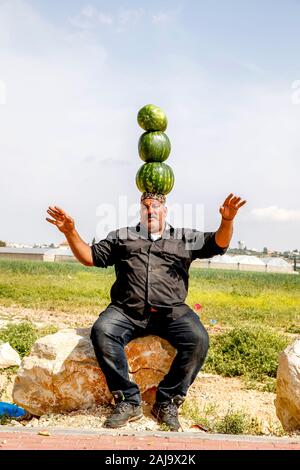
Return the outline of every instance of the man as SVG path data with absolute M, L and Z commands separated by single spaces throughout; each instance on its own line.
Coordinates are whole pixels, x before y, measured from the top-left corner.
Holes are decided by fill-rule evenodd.
M 185 302 L 188 291 L 189 266 L 195 258 L 209 258 L 227 251 L 233 232 L 233 220 L 237 212 L 246 202 L 230 193 L 219 210 L 222 217 L 220 226 L 216 232 L 200 232 L 194 229 L 176 229 L 166 222 L 165 196 L 159 194 L 143 193 L 141 197 L 140 222 L 134 227 L 127 227 L 110 232 L 106 238 L 90 246 L 81 239 L 75 228 L 74 220 L 57 206 L 50 206 L 47 212 L 52 218 L 45 218 L 65 234 L 74 255 L 83 265 L 90 266 L 104 267 L 115 265 L 116 280 L 111 289 L 111 303 L 99 316 L 92 328 L 91 336 L 96 356 L 115 401 L 114 411 L 104 424 L 108 428 L 117 428 L 142 416 L 141 398 L 138 386 L 129 379 L 127 359 L 124 350 L 125 345 L 134 338 L 152 334 L 166 339 L 178 351 L 168 372 L 158 386 L 152 413 L 160 423 L 164 423 L 173 431 L 179 431 L 178 408 L 183 402 L 188 390 L 201 368 L 206 357 L 209 345 L 208 335 L 198 316 Z

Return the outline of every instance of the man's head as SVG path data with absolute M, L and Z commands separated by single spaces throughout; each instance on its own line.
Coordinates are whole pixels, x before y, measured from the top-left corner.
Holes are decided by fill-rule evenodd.
M 154 233 L 161 232 L 164 228 L 165 224 L 165 220 L 167 212 L 167 208 L 165 206 L 165 201 L 166 199 L 164 195 L 152 193 L 144 192 L 141 197 L 141 203 L 140 214 L 141 224 L 147 228 L 149 232 Z

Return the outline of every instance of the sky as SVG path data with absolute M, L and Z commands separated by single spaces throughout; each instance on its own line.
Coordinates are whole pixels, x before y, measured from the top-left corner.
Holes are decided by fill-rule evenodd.
M 175 184 L 167 199 L 169 221 L 176 226 L 190 226 L 207 231 L 216 231 L 220 223 L 219 207 L 230 192 L 248 201 L 236 216 L 231 247 L 236 247 L 239 240 L 243 240 L 248 248 L 282 250 L 299 249 L 300 213 L 299 155 L 300 93 L 299 30 L 300 0 L 197 0 L 147 1 L 0 0 L 0 240 L 18 243 L 61 243 L 65 236 L 45 220 L 48 205 L 58 205 L 73 217 L 80 236 L 87 242 L 104 238 L 109 230 L 137 222 L 140 193 L 135 184 L 135 175 L 143 163 L 138 154 L 138 140 L 143 131 L 137 124 L 137 111 L 150 102 L 164 109 L 168 118 L 167 134 L 172 144 L 172 151 L 166 163 L 174 170 Z

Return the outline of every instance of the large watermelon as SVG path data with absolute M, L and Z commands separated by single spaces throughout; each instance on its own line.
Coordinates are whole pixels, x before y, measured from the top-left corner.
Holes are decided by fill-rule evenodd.
M 136 178 L 136 184 L 138 188 L 141 192 L 147 191 L 147 192 L 163 194 L 165 195 L 169 193 L 172 189 L 174 185 L 174 175 L 171 167 L 164 163 L 158 162 L 145 163 L 145 164 L 141 166 L 137 173 Z
M 167 127 L 167 118 L 164 112 L 158 107 L 154 105 L 150 104 L 145 106 L 139 110 L 137 120 L 140 127 L 147 131 L 165 131 Z
M 144 162 L 161 162 L 165 161 L 168 157 L 170 153 L 171 149 L 171 144 L 169 139 L 167 135 L 160 131 L 156 131 L 152 132 L 146 132 L 140 137 L 138 145 L 138 149 L 140 157 Z

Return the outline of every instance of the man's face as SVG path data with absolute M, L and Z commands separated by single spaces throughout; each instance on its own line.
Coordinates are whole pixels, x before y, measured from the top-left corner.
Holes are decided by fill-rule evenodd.
M 160 231 L 164 229 L 165 222 L 165 218 L 167 213 L 167 209 L 160 201 L 149 198 L 145 198 L 141 203 L 140 213 L 141 223 L 143 225 L 147 228 L 150 233 L 155 233 Z

